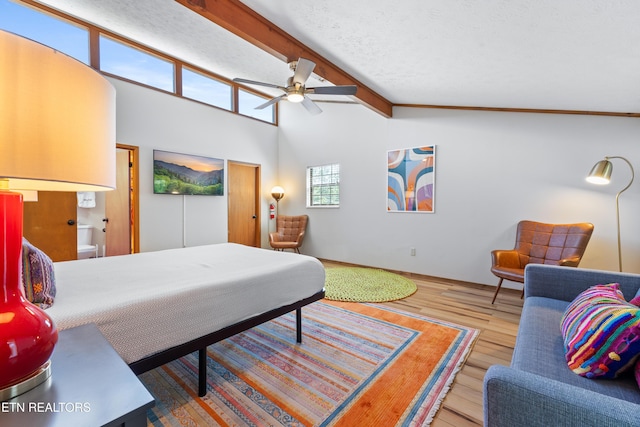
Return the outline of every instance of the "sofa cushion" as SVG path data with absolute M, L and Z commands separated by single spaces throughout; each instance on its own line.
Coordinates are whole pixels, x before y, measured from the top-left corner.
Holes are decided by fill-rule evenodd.
M 43 309 L 49 308 L 53 304 L 56 293 L 54 270 L 52 260 L 42 251 L 23 238 L 22 247 L 22 280 L 26 299 L 36 305 Z
M 560 328 L 560 322 L 564 311 L 570 303 L 565 301 L 542 297 L 527 297 L 524 304 L 512 359 L 511 367 L 588 390 L 620 399 L 640 404 L 640 394 L 635 380 L 632 375 L 625 375 L 614 381 L 607 380 L 595 381 L 574 374 L 568 367 L 565 359 L 563 339 Z
M 561 324 L 567 362 L 570 369 L 579 375 L 589 378 L 615 378 L 621 373 L 633 366 L 640 351 L 640 309 L 626 301 L 617 283 L 605 285 L 595 285 L 580 294 L 567 308 L 563 316 Z

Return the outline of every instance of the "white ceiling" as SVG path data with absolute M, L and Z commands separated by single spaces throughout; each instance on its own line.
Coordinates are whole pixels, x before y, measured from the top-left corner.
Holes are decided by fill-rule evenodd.
M 640 0 L 406 0 L 392 2 L 388 0 L 322 0 L 311 2 L 296 0 L 241 0 L 248 6 L 393 103 L 402 104 L 620 112 L 640 113 Z M 291 73 L 285 63 L 231 34 L 172 0 L 41 0 L 46 4 L 229 78 L 239 77 L 282 84 Z

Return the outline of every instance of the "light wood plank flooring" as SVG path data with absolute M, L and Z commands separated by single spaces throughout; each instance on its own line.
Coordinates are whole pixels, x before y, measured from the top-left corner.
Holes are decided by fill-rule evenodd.
M 401 273 L 415 281 L 418 289 L 416 293 L 405 299 L 384 304 L 400 309 L 436 318 L 479 329 L 480 333 L 472 350 L 445 399 L 432 424 L 433 427 L 454 427 L 477 426 L 483 424 L 482 394 L 482 383 L 484 375 L 489 366 L 496 364 L 508 365 L 510 363 L 522 307 L 519 291 L 503 288 L 498 295 L 495 304 L 491 304 L 495 287 L 411 274 Z M 346 264 L 323 260 L 325 267 L 343 266 Z

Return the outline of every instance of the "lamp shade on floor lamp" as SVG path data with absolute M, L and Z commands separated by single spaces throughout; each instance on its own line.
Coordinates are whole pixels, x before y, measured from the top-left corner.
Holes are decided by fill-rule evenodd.
M 22 195 L 18 190 L 67 191 L 101 191 L 115 188 L 115 89 L 104 77 L 86 65 L 51 48 L 4 31 L 0 31 L 0 261 L 2 270 L 0 280 L 0 392 L 13 391 L 15 387 L 28 382 L 30 387 L 37 385 L 31 379 L 47 363 L 57 341 L 57 330 L 52 320 L 44 311 L 27 301 L 23 295 L 21 276 L 22 226 Z M 13 396 L 1 393 L 2 400 Z

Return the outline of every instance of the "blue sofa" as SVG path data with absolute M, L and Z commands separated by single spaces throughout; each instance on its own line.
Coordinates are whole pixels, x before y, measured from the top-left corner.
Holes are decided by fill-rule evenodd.
M 572 372 L 566 364 L 560 327 L 561 317 L 566 307 L 579 293 L 593 285 L 618 282 L 627 301 L 632 298 L 640 291 L 640 275 L 535 264 L 529 264 L 525 270 L 525 298 L 515 347 L 510 367 L 495 365 L 489 368 L 484 379 L 484 422 L 487 427 L 541 426 L 598 426 L 640 426 L 640 388 L 631 374 L 613 380 L 584 378 Z

